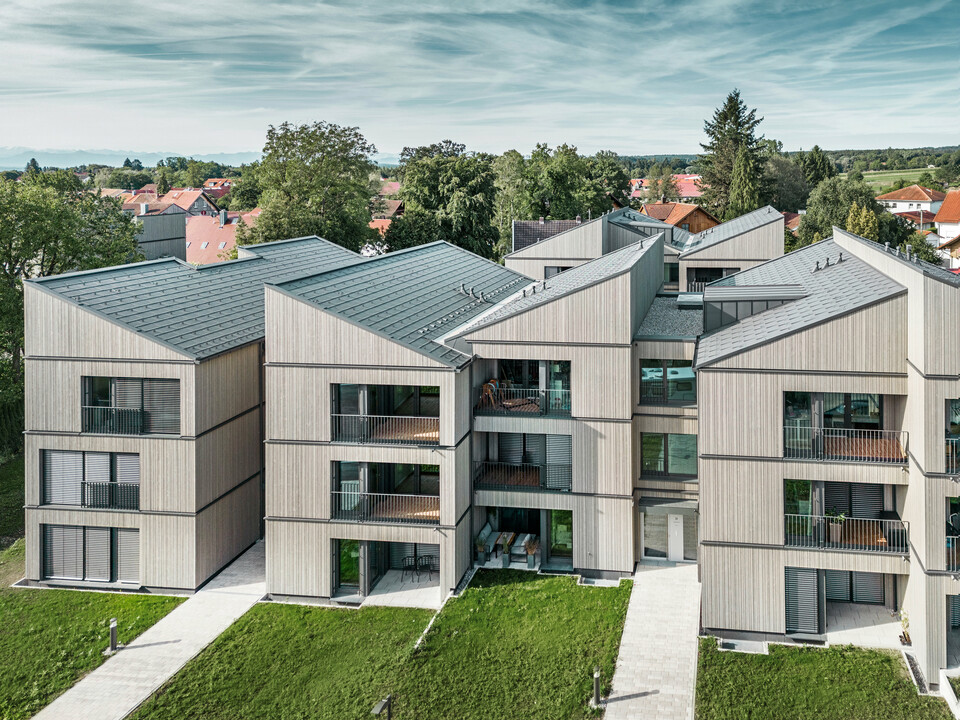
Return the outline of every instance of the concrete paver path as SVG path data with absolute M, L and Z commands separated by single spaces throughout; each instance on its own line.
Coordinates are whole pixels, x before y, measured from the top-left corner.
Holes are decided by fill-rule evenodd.
M 236 620 L 265 595 L 265 559 L 263 543 L 258 542 L 195 594 L 37 714 L 34 720 L 120 720 L 129 714 Z
M 700 588 L 697 577 L 697 566 L 693 564 L 642 563 L 638 567 L 629 604 L 616 668 L 605 716 L 606 720 L 620 720 L 646 718 L 661 720 L 689 720 L 693 718 L 698 644 Z

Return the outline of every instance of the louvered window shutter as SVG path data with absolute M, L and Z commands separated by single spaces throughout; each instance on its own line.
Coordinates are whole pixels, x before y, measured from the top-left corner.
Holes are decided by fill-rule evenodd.
M 796 633 L 819 634 L 819 628 L 818 569 L 786 567 L 785 575 L 786 633 Z
M 119 529 L 116 531 L 117 537 L 117 579 L 121 582 L 136 583 L 140 582 L 139 562 L 140 558 L 139 547 L 139 531 L 135 529 Z
M 144 432 L 150 434 L 180 434 L 180 385 L 179 380 L 157 379 L 145 379 L 143 383 L 144 405 Z
M 44 450 L 42 456 L 43 504 L 58 504 L 81 505 L 81 486 L 83 478 L 83 454 L 79 452 L 54 450 Z
M 79 580 L 83 579 L 83 528 L 70 526 L 47 525 L 43 527 L 43 544 L 44 578 Z
M 85 559 L 84 566 L 85 570 L 84 575 L 85 580 L 108 582 L 112 580 L 111 573 L 111 532 L 110 528 L 86 527 L 85 531 L 84 550 Z

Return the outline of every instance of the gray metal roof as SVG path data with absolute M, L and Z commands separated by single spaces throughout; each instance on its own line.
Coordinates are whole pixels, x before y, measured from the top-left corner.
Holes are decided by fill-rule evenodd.
M 770 205 L 764 207 L 703 231 L 690 237 L 681 253 L 681 257 L 697 252 L 773 222 L 783 221 L 783 215 Z
M 635 339 L 676 339 L 695 340 L 703 331 L 703 307 L 681 307 L 678 303 L 678 296 L 657 295 L 655 298 L 635 335 Z
M 582 224 L 582 220 L 514 220 L 512 226 L 512 252 L 518 251 L 558 234 L 575 228 Z
M 950 285 L 960 287 L 960 276 L 940 266 L 921 260 L 913 256 L 908 260 L 905 255 L 896 247 L 889 247 L 848 232 L 834 226 L 833 229 L 834 235 L 838 234 L 870 247 L 880 250 L 895 258 L 900 262 L 907 265 L 929 277 L 933 278 Z
M 681 251 L 693 236 L 687 230 L 664 222 L 658 219 L 630 208 L 624 208 L 609 214 L 609 221 L 626 228 L 631 229 L 647 236 L 664 231 L 668 244 Z
M 173 258 L 37 279 L 32 282 L 82 307 L 197 360 L 207 358 L 260 339 L 264 336 L 264 282 L 278 282 L 345 265 L 365 262 L 360 256 L 342 247 L 316 237 L 308 237 L 246 247 L 242 250 L 255 256 L 197 267 Z
M 661 240 L 662 235 L 651 238 L 639 238 L 637 242 L 561 273 L 549 279 L 526 286 L 517 286 L 514 290 L 524 287 L 523 294 L 506 300 L 500 307 L 480 318 L 478 322 L 458 334 L 461 336 L 518 314 L 568 295 L 628 271 L 643 255 Z
M 750 316 L 702 336 L 698 345 L 696 366 L 703 366 L 773 340 L 863 308 L 905 292 L 905 288 L 863 261 L 840 248 L 831 238 L 792 252 L 718 281 L 716 285 L 757 290 L 757 299 L 765 299 L 764 289 L 769 286 L 800 286 L 804 296 Z M 711 301 L 705 294 L 705 304 Z M 814 270 L 818 261 L 821 269 Z
M 276 283 L 280 290 L 311 303 L 332 314 L 385 337 L 450 367 L 459 367 L 469 360 L 470 356 L 441 343 L 439 339 L 483 313 L 530 282 L 528 277 L 445 242 L 436 242 L 372 258 L 364 262 L 283 283 Z

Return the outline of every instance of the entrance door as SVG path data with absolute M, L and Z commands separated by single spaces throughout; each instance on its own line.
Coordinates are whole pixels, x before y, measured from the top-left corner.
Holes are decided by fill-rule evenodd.
M 572 510 L 552 510 L 548 512 L 550 516 L 549 533 L 549 543 L 548 548 L 550 565 L 567 568 L 573 568 L 572 519 Z
M 335 541 L 335 556 L 334 560 L 335 570 L 335 589 L 354 589 L 359 590 L 360 580 L 360 543 L 356 540 L 341 540 Z
M 673 561 L 683 561 L 683 519 L 682 515 L 672 514 L 668 514 L 668 546 L 667 559 Z

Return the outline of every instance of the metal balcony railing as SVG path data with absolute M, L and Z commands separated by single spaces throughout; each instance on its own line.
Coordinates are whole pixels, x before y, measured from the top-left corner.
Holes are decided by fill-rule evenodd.
M 144 414 L 141 409 L 133 408 L 89 406 L 82 406 L 82 432 L 119 435 L 138 435 L 143 434 L 143 424 Z
M 475 409 L 475 415 L 506 415 L 571 416 L 570 390 L 499 388 L 491 388 L 488 384 L 481 388 L 479 401 Z
M 908 553 L 908 536 L 907 525 L 900 519 L 880 519 L 846 518 L 842 521 L 826 516 L 784 514 L 784 545 L 791 547 L 896 553 L 903 554 Z
M 405 416 L 345 415 L 335 413 L 331 418 L 332 441 L 338 442 L 368 444 L 439 445 L 439 417 Z
M 960 474 L 960 438 L 947 438 L 945 442 L 945 473 L 953 475 Z
M 703 293 L 704 289 L 707 284 L 713 281 L 688 281 L 687 286 L 687 292 L 696 293 Z
M 83 507 L 128 510 L 139 510 L 140 502 L 139 483 L 95 482 L 82 482 L 82 503 Z
M 907 463 L 906 452 L 908 437 L 907 431 L 883 430 L 869 430 L 838 428 L 818 428 L 803 426 L 783 427 L 784 445 L 784 457 L 793 459 L 838 461 L 868 463 Z
M 953 572 L 960 571 L 960 536 L 946 536 L 945 541 L 946 545 L 945 550 L 945 570 Z
M 562 492 L 570 492 L 572 483 L 572 467 L 568 464 L 549 464 L 509 463 L 482 461 L 474 463 L 474 488 L 481 490 L 516 490 Z
M 440 500 L 439 496 L 397 494 L 365 493 L 346 491 L 331 491 L 331 519 L 345 521 L 429 525 L 440 524 Z

